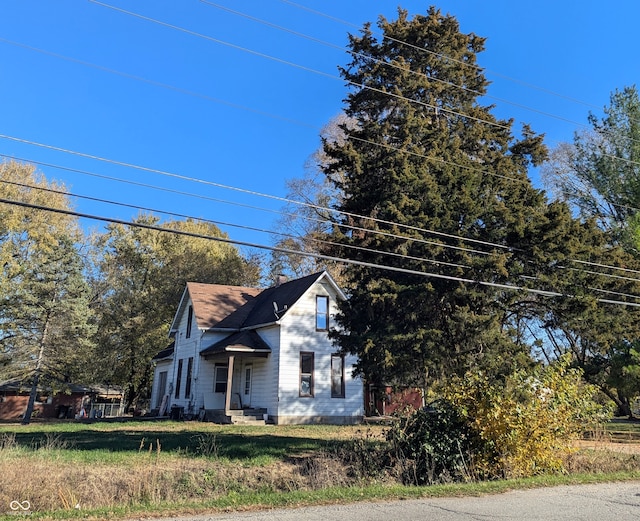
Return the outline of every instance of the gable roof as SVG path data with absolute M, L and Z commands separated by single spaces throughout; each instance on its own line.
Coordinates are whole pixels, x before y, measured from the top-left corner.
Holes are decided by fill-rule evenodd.
M 171 331 L 176 332 L 178 323 L 190 298 L 193 308 L 194 318 L 199 329 L 238 330 L 277 323 L 312 285 L 324 279 L 332 286 L 340 298 L 345 299 L 344 294 L 326 271 L 322 271 L 269 288 L 262 289 L 225 285 L 194 283 L 188 282 L 177 313 L 172 323 Z

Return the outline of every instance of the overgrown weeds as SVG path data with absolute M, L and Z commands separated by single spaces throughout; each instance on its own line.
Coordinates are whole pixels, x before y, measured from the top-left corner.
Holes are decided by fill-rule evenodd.
M 219 444 L 215 433 L 202 433 L 193 437 L 195 441 L 195 455 L 203 457 L 217 459 L 219 455 Z
M 343 486 L 347 497 L 351 489 L 375 484 L 386 487 L 412 482 L 406 476 L 417 477 L 421 472 L 418 458 L 399 462 L 396 442 L 399 433 L 389 434 L 391 428 L 367 427 L 324 430 L 316 428 L 312 430 L 298 429 L 243 430 L 229 438 L 223 427 L 184 424 L 179 440 L 188 440 L 182 448 L 172 445 L 170 436 L 175 434 L 176 425 L 158 426 L 140 438 L 140 431 L 115 427 L 109 432 L 113 452 L 126 448 L 118 459 L 111 459 L 106 452 L 102 458 L 59 457 L 62 452 L 71 455 L 86 452 L 92 433 L 72 444 L 61 431 L 46 437 L 42 431 L 24 437 L 25 431 L 0 433 L 0 471 L 4 479 L 0 492 L 0 505 L 16 500 L 29 500 L 33 513 L 46 512 L 103 509 L 115 510 L 122 507 L 155 509 L 168 504 L 196 504 L 232 497 L 280 493 L 301 494 Z M 565 464 L 568 472 L 613 472 L 636 471 L 640 465 L 640 456 L 587 450 L 573 454 Z M 433 450 L 425 461 L 427 475 L 435 481 L 439 473 L 434 470 Z M 288 439 L 291 447 L 301 447 L 305 450 L 290 450 L 276 459 L 283 442 L 276 434 Z M 419 424 L 404 424 L 404 436 L 408 438 L 410 429 Z M 445 473 L 440 473 L 440 481 L 454 481 Z M 243 456 L 230 457 L 230 452 L 241 452 Z M 437 445 L 436 437 L 431 435 L 431 443 Z

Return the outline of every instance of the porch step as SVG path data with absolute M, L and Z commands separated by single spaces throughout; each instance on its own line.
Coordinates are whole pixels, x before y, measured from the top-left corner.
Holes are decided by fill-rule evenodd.
M 258 409 L 244 409 L 232 410 L 230 415 L 226 415 L 224 410 L 206 410 L 206 419 L 215 423 L 226 424 L 251 425 L 265 425 L 264 416 L 267 412 L 267 410 L 263 408 Z
M 259 409 L 249 409 L 235 410 L 231 411 L 231 415 L 229 416 L 231 424 L 248 425 L 265 425 L 264 416 L 267 412 L 266 409 L 261 408 Z

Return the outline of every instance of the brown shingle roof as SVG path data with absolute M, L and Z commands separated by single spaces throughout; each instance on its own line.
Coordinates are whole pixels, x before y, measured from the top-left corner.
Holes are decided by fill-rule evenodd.
M 243 327 L 249 327 L 272 323 L 283 317 L 287 310 L 322 276 L 324 272 L 320 272 L 284 283 L 276 287 L 268 288 L 264 290 L 246 287 L 197 283 L 187 283 L 187 289 L 193 305 L 194 315 L 198 328 L 203 329 L 210 329 L 214 328 L 238 330 Z M 274 312 L 274 302 L 280 312 L 277 317 Z
M 194 315 L 198 327 L 202 329 L 209 329 L 218 327 L 235 329 L 240 328 L 250 312 L 256 296 L 262 293 L 260 289 L 236 286 L 206 284 L 188 282 L 187 286 L 193 305 Z

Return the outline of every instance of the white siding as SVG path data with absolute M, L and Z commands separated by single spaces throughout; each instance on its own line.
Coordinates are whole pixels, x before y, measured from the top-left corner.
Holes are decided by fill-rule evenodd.
M 169 403 L 172 405 L 183 407 L 186 413 L 196 414 L 200 406 L 198 394 L 198 388 L 199 380 L 195 378 L 198 375 L 200 360 L 199 352 L 201 335 L 195 324 L 195 317 L 192 321 L 192 327 L 190 333 L 190 338 L 188 338 L 186 333 L 188 318 L 188 312 L 191 301 L 189 300 L 179 321 L 178 326 L 178 331 L 175 336 L 175 346 L 173 364 L 172 370 L 169 374 L 169 384 L 168 388 L 172 390 L 170 394 L 170 399 Z M 189 396 L 185 396 L 188 362 L 189 358 L 193 358 L 193 365 L 191 387 L 191 392 Z M 179 397 L 176 399 L 176 388 L 178 381 L 177 370 L 181 359 L 183 360 L 182 375 L 180 379 L 180 390 Z
M 217 408 L 224 408 L 224 396 L 214 396 L 214 373 L 215 363 L 226 363 L 226 360 L 206 360 L 198 355 L 199 361 L 199 368 L 197 386 L 197 392 L 198 408 L 215 403 Z M 213 332 L 205 332 L 201 337 L 199 352 L 207 348 L 226 337 L 227 333 Z M 205 394 L 207 395 L 206 401 Z
M 364 414 L 363 389 L 361 381 L 351 377 L 355 357 L 345 357 L 345 398 L 331 398 L 331 357 L 337 350 L 329 339 L 327 331 L 316 331 L 316 296 L 324 295 L 329 297 L 330 328 L 335 326 L 332 319 L 336 312 L 336 294 L 330 283 L 322 282 L 314 285 L 287 311 L 280 324 L 260 329 L 256 331 L 273 350 L 267 358 L 252 358 L 235 355 L 233 392 L 243 393 L 245 370 L 249 363 L 252 367 L 251 407 L 266 408 L 269 415 L 279 423 L 296 423 L 329 422 L 338 423 L 358 421 Z M 229 333 L 199 331 L 193 318 L 190 339 L 186 334 L 189 307 L 191 303 L 190 299 L 184 307 L 184 311 L 178 321 L 173 361 L 163 363 L 168 373 L 167 391 L 170 391 L 169 407 L 173 405 L 184 407 L 187 413 L 197 414 L 205 404 L 217 403 L 216 409 L 224 407 L 224 396 L 214 396 L 214 373 L 215 361 L 202 359 L 199 352 L 226 337 Z M 300 352 L 314 352 L 314 397 L 299 397 L 300 371 Z M 185 390 L 188 361 L 193 356 L 191 396 L 185 397 Z M 178 362 L 183 359 L 183 369 L 179 399 L 175 398 Z M 218 363 L 225 363 L 227 359 L 221 358 Z M 159 363 L 155 375 L 161 369 Z
M 254 400 L 254 406 L 267 408 L 268 414 L 273 415 L 277 414 L 278 400 L 278 393 L 279 377 L 278 370 L 280 358 L 280 327 L 276 326 L 257 331 L 261 337 L 269 346 L 272 351 L 267 359 L 260 359 L 263 363 L 260 375 L 255 375 L 261 380 L 258 382 L 259 388 L 259 400 Z
M 329 285 L 316 284 L 296 303 L 283 318 L 281 332 L 280 367 L 279 372 L 280 384 L 277 414 L 279 423 L 329 422 L 333 421 L 340 422 L 358 421 L 364 412 L 362 381 L 351 377 L 354 357 L 345 357 L 345 398 L 331 398 L 331 355 L 338 350 L 328 337 L 328 331 L 316 331 L 316 296 L 324 295 L 329 296 L 329 306 L 330 317 L 336 316 L 336 296 Z M 300 369 L 300 352 L 314 352 L 314 397 L 299 397 Z M 330 327 L 334 327 L 330 320 Z

